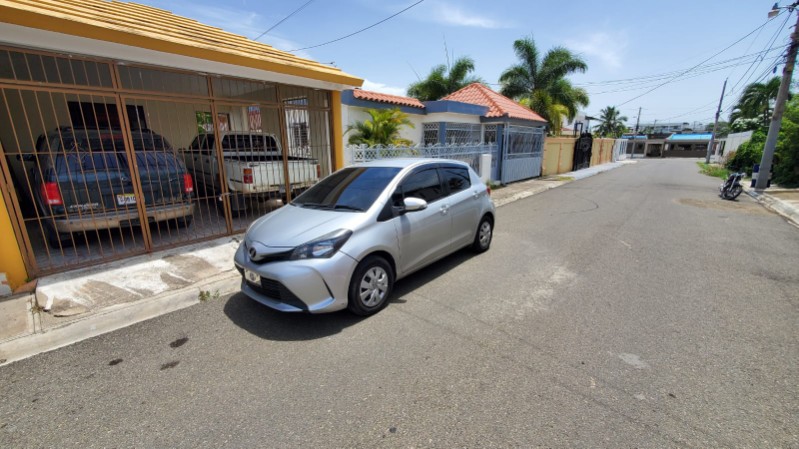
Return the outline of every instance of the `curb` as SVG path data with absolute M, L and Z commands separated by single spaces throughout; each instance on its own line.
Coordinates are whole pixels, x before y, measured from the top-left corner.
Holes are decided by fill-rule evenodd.
M 213 277 L 209 280 L 166 293 L 152 298 L 122 305 L 112 306 L 78 320 L 44 331 L 20 336 L 0 343 L 0 367 L 41 353 L 47 352 L 147 320 L 195 305 L 201 302 L 199 298 L 200 292 L 208 291 L 224 295 L 235 293 L 240 287 L 240 277 L 234 269 Z
M 799 210 L 787 204 L 783 201 L 773 197 L 766 193 L 759 193 L 753 190 L 745 189 L 745 193 L 769 210 L 776 213 L 784 218 L 792 225 L 799 227 Z

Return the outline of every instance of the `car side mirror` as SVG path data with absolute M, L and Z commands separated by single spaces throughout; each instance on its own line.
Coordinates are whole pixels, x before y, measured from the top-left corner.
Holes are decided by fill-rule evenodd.
M 422 199 L 414 197 L 409 197 L 404 199 L 403 204 L 404 212 L 413 212 L 422 210 L 426 209 L 428 205 L 426 201 Z

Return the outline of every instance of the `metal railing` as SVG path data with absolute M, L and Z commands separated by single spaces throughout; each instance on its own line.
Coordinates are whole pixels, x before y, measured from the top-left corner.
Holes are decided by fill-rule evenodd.
M 384 159 L 401 158 L 436 158 L 457 160 L 468 163 L 475 171 L 479 171 L 479 162 L 481 154 L 492 154 L 492 167 L 495 163 L 498 153 L 497 143 L 475 143 L 473 144 L 456 144 L 444 145 L 440 144 L 430 145 L 398 146 L 389 145 L 385 146 L 349 145 L 345 147 L 345 161 L 347 165 Z

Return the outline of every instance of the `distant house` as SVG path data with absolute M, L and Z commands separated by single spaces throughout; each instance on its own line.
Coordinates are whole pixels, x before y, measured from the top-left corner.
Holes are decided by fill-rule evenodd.
M 541 116 L 479 83 L 474 83 L 437 101 L 421 102 L 415 98 L 392 95 L 358 89 L 342 92 L 343 111 L 342 115 L 344 129 L 358 121 L 368 120 L 368 109 L 384 109 L 397 108 L 409 115 L 409 119 L 415 128 L 406 128 L 401 131 L 401 137 L 418 144 L 458 144 L 497 141 L 497 126 L 517 125 L 540 128 L 545 127 L 547 123 Z
M 529 109 L 479 83 L 473 83 L 437 101 L 420 102 L 413 98 L 385 94 L 357 89 L 342 92 L 342 124 L 344 131 L 349 126 L 369 118 L 367 110 L 397 108 L 406 113 L 414 127 L 403 129 L 400 136 L 416 144 L 433 145 L 495 144 L 492 151 L 492 179 L 499 180 L 504 183 L 540 176 L 541 172 L 542 152 L 547 123 L 541 116 Z
M 692 134 L 674 134 L 666 139 L 662 157 L 686 157 L 693 158 L 706 156 L 708 147 L 712 136 L 711 133 Z

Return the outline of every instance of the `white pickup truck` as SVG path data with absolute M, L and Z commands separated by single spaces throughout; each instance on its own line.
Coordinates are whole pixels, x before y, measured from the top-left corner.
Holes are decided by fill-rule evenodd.
M 231 209 L 235 217 L 245 211 L 252 200 L 264 201 L 281 197 L 285 204 L 287 185 L 294 197 L 318 181 L 321 174 L 318 160 L 304 157 L 288 156 L 287 169 L 290 183 L 285 180 L 284 160 L 280 146 L 274 135 L 268 134 L 241 132 L 225 132 L 220 135 L 223 159 L 224 177 L 230 197 Z M 212 193 L 218 197 L 221 193 L 215 134 L 211 133 L 197 135 L 183 155 L 188 171 L 194 175 L 197 183 L 202 183 L 207 195 Z

